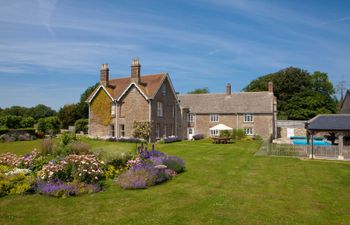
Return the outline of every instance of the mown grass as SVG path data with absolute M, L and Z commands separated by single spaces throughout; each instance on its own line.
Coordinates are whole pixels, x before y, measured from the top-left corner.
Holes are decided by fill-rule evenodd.
M 187 170 L 169 182 L 143 190 L 123 190 L 111 182 L 105 192 L 68 198 L 54 198 L 40 195 L 8 196 L 0 199 L 0 224 L 350 224 L 350 163 L 342 162 L 301 160 L 293 158 L 263 157 L 254 157 L 254 153 L 258 150 L 260 143 L 253 141 L 244 141 L 226 145 L 215 145 L 207 141 L 189 142 L 185 141 L 171 144 L 160 144 L 155 147 L 172 155 L 181 156 L 187 162 Z M 112 143 L 122 149 L 133 148 L 133 144 Z M 97 142 L 91 145 L 97 148 L 109 145 L 111 143 Z M 112 152 L 114 147 L 108 147 Z

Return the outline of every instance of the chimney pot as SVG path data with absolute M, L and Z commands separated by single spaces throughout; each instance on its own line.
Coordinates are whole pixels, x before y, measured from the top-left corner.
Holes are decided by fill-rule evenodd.
M 105 85 L 103 86 L 108 86 L 109 84 L 109 68 L 108 64 L 103 64 L 101 65 L 100 74 L 100 84 Z
M 229 83 L 227 83 L 226 88 L 226 95 L 231 95 L 231 84 Z
M 268 92 L 274 93 L 273 92 L 273 82 L 269 81 L 271 82 L 268 82 Z

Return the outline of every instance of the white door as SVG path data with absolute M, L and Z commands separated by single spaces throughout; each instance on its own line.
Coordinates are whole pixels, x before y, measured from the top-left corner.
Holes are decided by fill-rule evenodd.
M 193 138 L 194 132 L 194 128 L 187 128 L 187 136 L 188 140 L 192 140 Z
M 293 136 L 294 136 L 294 128 L 287 128 L 287 138 L 289 138 Z

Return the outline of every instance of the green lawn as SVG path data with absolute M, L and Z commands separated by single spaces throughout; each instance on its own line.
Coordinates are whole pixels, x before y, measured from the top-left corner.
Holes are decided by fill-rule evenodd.
M 56 198 L 38 195 L 16 196 L 8 196 L 0 199 L 0 224 L 334 224 L 350 224 L 350 163 L 330 161 L 314 161 L 291 158 L 267 157 L 255 157 L 254 153 L 258 150 L 259 142 L 248 141 L 225 145 L 215 145 L 205 141 L 197 142 L 180 142 L 171 144 L 157 145 L 157 148 L 170 154 L 182 157 L 187 162 L 187 171 L 167 183 L 144 190 L 123 190 L 111 183 L 105 192 L 68 198 Z M 120 152 L 136 146 L 131 144 L 120 144 L 94 141 L 90 144 L 96 149 L 107 145 L 110 152 L 115 146 Z M 10 145 L 0 144 L 1 153 L 6 148 L 16 152 L 20 144 L 14 143 Z M 35 146 L 38 142 L 32 142 L 25 145 Z

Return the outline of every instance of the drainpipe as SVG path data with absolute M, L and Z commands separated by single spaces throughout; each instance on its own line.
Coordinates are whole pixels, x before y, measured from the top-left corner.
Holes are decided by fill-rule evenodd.
M 116 105 L 115 110 L 116 110 L 115 114 L 115 118 L 116 122 L 114 123 L 116 124 L 115 131 L 116 132 L 115 135 L 116 138 L 119 138 L 119 134 L 118 119 L 119 118 L 118 113 L 119 109 L 118 111 L 118 104 L 116 100 L 115 102 L 115 107 Z
M 150 133 L 148 142 L 151 143 L 151 136 L 153 132 L 152 125 L 152 119 L 151 121 L 152 117 L 151 113 L 152 114 L 151 108 L 152 110 L 151 103 L 152 103 L 150 98 L 149 103 L 149 121 L 151 128 L 151 135 Z

